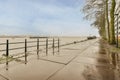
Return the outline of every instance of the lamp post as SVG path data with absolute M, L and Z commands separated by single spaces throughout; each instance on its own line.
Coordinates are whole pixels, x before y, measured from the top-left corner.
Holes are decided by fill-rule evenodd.
M 116 47 L 118 48 L 119 47 L 118 42 L 119 44 L 118 39 L 118 14 L 115 14 L 115 15 L 117 18 L 117 23 L 116 34 Z

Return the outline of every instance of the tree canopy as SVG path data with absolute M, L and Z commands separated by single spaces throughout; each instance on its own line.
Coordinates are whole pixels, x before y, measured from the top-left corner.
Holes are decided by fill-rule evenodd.
M 108 41 L 112 44 L 116 43 L 115 42 L 115 38 L 114 23 L 114 17 L 115 7 L 116 3 L 115 0 L 86 0 L 86 3 L 83 8 L 83 13 L 85 13 L 84 19 L 88 20 L 92 20 L 93 22 L 92 21 L 91 26 L 93 26 L 99 29 L 99 32 L 102 38 L 107 39 L 108 39 Z M 110 1 L 112 3 L 107 3 Z M 108 7 L 110 6 L 110 11 Z M 110 20 L 109 18 L 110 16 Z

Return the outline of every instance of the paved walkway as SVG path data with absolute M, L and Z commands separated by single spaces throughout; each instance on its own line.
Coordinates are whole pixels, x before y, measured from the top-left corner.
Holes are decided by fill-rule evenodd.
M 29 56 L 28 63 L 26 64 L 22 64 L 24 63 L 14 61 L 10 63 L 9 62 L 8 70 L 6 70 L 6 66 L 5 65 L 1 65 L 0 68 L 0 80 L 37 80 L 114 80 L 114 74 L 112 68 L 111 70 L 111 65 L 109 65 L 106 55 L 103 54 L 99 54 L 99 43 L 98 39 L 94 40 L 91 40 L 84 42 L 67 46 L 62 47 L 60 53 L 56 53 L 53 57 L 52 53 L 47 56 L 45 56 L 41 54 L 40 53 L 39 58 L 38 60 L 36 55 Z

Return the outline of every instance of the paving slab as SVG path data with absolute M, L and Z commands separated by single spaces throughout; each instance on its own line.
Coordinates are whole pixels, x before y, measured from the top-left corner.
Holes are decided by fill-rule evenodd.
M 0 75 L 1 74 L 10 80 L 45 80 L 54 73 L 58 70 L 62 68 L 64 65 L 60 64 L 58 64 L 50 62 L 39 60 L 34 60 L 30 61 L 26 64 L 22 64 L 16 65 L 17 64 L 15 63 L 11 63 L 9 64 L 9 68 L 10 69 L 6 70 L 5 69 L 0 71 Z M 10 67 L 12 64 L 14 64 L 15 66 Z

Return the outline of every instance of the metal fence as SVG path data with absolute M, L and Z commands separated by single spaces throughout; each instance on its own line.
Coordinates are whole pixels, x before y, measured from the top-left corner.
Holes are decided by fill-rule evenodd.
M 25 65 L 27 62 L 28 51 L 29 53 L 32 52 L 27 50 L 30 48 L 36 48 L 36 50 L 35 50 L 37 55 L 39 55 L 41 48 L 40 50 L 40 46 L 46 47 L 44 48 L 46 56 L 48 56 L 49 52 L 49 50 L 53 49 L 52 50 L 52 54 L 54 55 L 56 51 L 59 52 L 60 50 L 60 42 L 59 38 L 46 38 L 43 40 L 40 39 L 42 38 L 35 38 L 34 40 L 32 39 L 34 41 L 29 41 L 28 39 L 24 39 L 24 41 L 18 42 L 11 42 L 8 40 L 7 39 L 5 43 L 0 43 L 0 46 L 6 46 L 5 49 L 0 50 L 0 53 L 5 52 L 5 54 L 3 54 L 7 59 L 12 56 L 13 57 L 18 57 L 20 54 L 17 53 L 17 50 L 15 54 L 11 54 L 10 51 L 12 51 L 21 49 L 25 52 L 21 54 L 23 54 L 22 58 L 23 56 L 25 60 Z M 12 48 L 8 47 L 11 45 L 13 45 L 13 44 L 17 46 L 18 44 L 22 44 L 24 46 L 21 47 L 16 47 Z M 28 45 L 31 43 L 35 43 L 37 45 Z M 50 47 L 48 46 L 51 45 Z

